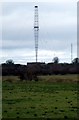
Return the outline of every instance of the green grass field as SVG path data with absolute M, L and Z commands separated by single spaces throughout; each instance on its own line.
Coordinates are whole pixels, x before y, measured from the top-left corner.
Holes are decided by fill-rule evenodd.
M 49 118 L 53 119 L 60 118 L 66 119 L 68 118 L 73 119 L 77 119 L 78 115 L 77 93 L 78 84 L 75 82 L 74 81 L 76 80 L 76 76 L 71 76 L 69 77 L 69 81 L 72 81 L 68 83 L 68 76 L 40 76 L 39 79 L 41 79 L 37 82 L 33 81 L 29 82 L 23 81 L 19 81 L 19 80 L 16 76 L 16 81 L 15 78 L 11 77 L 10 78 L 6 77 L 7 78 L 3 77 L 3 84 L 2 86 L 3 90 L 2 101 L 2 105 L 3 109 L 2 110 L 2 114 L 3 118 L 40 118 L 40 119 L 45 118 Z M 60 78 L 66 80 L 63 82 L 61 82 Z M 55 80 L 56 80 L 60 82 L 55 82 Z M 67 83 L 66 81 L 67 78 Z M 52 81 L 53 79 L 53 82 L 50 81 Z M 50 79 L 51 77 L 51 80 Z M 58 79 L 59 77 L 59 80 Z

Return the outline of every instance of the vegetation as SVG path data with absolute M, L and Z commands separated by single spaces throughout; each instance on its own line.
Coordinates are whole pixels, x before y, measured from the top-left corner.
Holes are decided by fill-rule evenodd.
M 3 104 L 2 104 L 3 109 L 2 110 L 3 118 L 38 118 L 36 119 L 40 118 L 40 120 L 44 118 L 57 119 L 55 118 L 63 119 L 67 119 L 69 118 L 73 120 L 73 119 L 77 119 L 77 114 L 79 107 L 78 109 L 77 102 L 77 91 L 79 86 L 78 85 L 74 80 L 73 78 L 77 79 L 76 78 L 76 75 L 70 76 L 72 75 L 62 75 L 64 76 L 58 75 L 51 76 L 39 76 L 38 78 L 38 82 L 34 81 L 35 80 L 29 81 L 20 81 L 20 80 L 17 75 L 17 77 L 9 76 L 11 77 L 5 76 L 7 77 L 3 77 L 3 82 L 2 86 L 3 90 L 3 96 L 2 100 Z M 65 82 L 59 81 L 61 79 L 65 79 Z M 73 82 L 66 82 L 67 78 L 68 79 Z M 52 83 L 50 82 L 50 78 L 52 79 Z M 60 82 L 55 81 L 56 79 Z
M 65 63 L 59 63 L 59 59 L 56 57 L 52 63 L 44 64 L 46 63 L 29 63 L 26 65 L 14 64 L 13 60 L 8 60 L 0 66 L 0 71 L 2 68 L 2 109 L 3 107 L 2 112 L 3 118 L 35 118 L 40 118 L 40 120 L 44 118 L 57 119 L 55 118 L 64 119 L 73 119 L 71 120 L 77 119 L 78 115 L 79 108 L 78 107 L 77 100 L 78 98 L 77 93 L 79 86 L 79 84 L 76 84 L 79 82 L 78 78 L 79 70 L 79 60 L 75 58 L 71 64 Z
M 6 65 L 7 64 L 11 65 L 14 64 L 14 61 L 11 59 L 10 59 L 6 61 Z
M 78 64 L 79 62 L 79 58 L 74 58 L 72 62 L 74 64 Z
M 53 60 L 54 63 L 58 64 L 59 60 L 59 58 L 58 57 L 54 57 Z
M 8 76 L 6 75 L 11 76 L 13 75 L 14 76 L 19 76 L 21 80 L 30 80 L 30 81 L 34 79 L 36 79 L 36 81 L 38 81 L 37 78 L 38 75 L 53 75 L 60 74 L 64 75 L 69 74 L 79 74 L 79 63 L 77 63 L 77 61 L 72 64 L 62 63 L 58 63 L 58 58 L 55 58 L 54 63 L 47 63 L 49 64 L 42 63 L 38 62 L 40 63 L 28 63 L 27 65 L 13 64 L 14 63 L 10 60 L 7 61 L 7 64 L 5 63 L 0 66 L 1 69 L 2 67 L 2 75 L 4 76 Z

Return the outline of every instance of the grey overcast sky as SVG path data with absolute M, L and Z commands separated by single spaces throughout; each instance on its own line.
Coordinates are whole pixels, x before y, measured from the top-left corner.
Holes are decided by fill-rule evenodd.
M 74 59 L 77 55 L 77 2 L 73 0 L 67 0 L 67 2 L 64 0 L 63 1 L 61 0 L 53 0 L 53 2 L 36 2 L 38 3 L 32 2 L 4 2 L 2 5 L 2 48 L 1 48 L 1 44 L 0 47 L 0 51 L 1 53 L 1 49 L 2 49 L 2 55 L 0 54 L 0 58 L 1 56 L 2 58 L 0 61 L 0 63 L 4 62 L 8 59 L 12 59 L 15 63 L 26 64 L 28 63 L 26 62 L 34 62 L 35 60 L 35 50 L 34 31 L 33 27 L 34 23 L 34 6 L 37 5 L 38 5 L 39 19 L 39 28 L 40 26 L 39 33 L 39 38 L 38 57 L 38 61 L 49 63 L 47 62 L 52 62 L 53 57 L 57 56 L 60 60 L 60 62 L 70 62 L 71 60 L 71 42 L 73 45 L 73 57 Z

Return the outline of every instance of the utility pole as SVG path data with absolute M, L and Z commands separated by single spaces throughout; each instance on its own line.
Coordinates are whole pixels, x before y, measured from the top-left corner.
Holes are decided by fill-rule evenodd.
M 72 64 L 73 54 L 73 46 L 71 42 L 71 62 Z

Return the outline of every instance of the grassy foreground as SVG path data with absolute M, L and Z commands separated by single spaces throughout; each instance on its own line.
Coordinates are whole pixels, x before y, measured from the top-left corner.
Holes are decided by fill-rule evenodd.
M 3 91 L 2 108 L 3 106 L 2 112 L 3 118 L 38 118 L 42 119 L 43 118 L 48 118 L 53 119 L 60 118 L 65 119 L 69 118 L 73 120 L 73 119 L 77 119 L 78 115 L 78 111 L 77 96 L 77 90 L 78 84 L 75 82 L 48 82 L 47 77 L 43 76 L 41 76 L 41 81 L 35 82 L 36 81 L 26 82 L 24 81 L 22 82 L 18 80 L 19 81 L 10 81 L 12 78 L 9 79 L 9 82 L 7 77 L 7 80 L 3 80 L 3 86 L 2 84 Z M 49 77 L 51 77 L 50 75 Z M 64 77 L 63 78 L 64 80 Z M 72 78 L 73 80 L 73 77 Z

